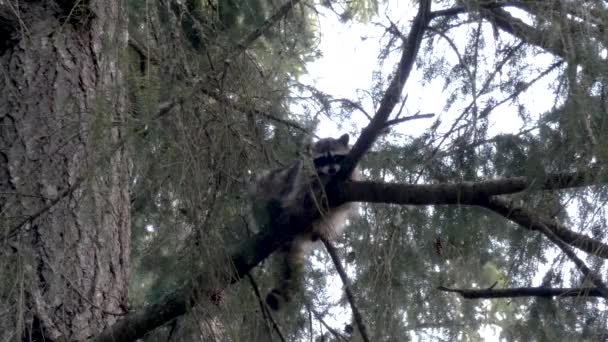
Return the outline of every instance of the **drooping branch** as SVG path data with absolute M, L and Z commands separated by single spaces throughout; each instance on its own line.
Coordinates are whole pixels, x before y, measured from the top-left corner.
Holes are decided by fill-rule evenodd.
M 472 11 L 478 11 L 481 16 L 500 29 L 529 44 L 534 45 L 550 53 L 567 61 L 571 62 L 572 51 L 568 51 L 568 47 L 564 46 L 563 34 L 553 34 L 553 32 L 547 32 L 527 24 L 523 21 L 511 15 L 503 8 L 508 7 L 514 7 L 530 13 L 532 15 L 542 15 L 543 13 L 537 8 L 533 8 L 531 2 L 527 1 L 490 1 L 477 6 L 456 6 L 452 8 L 431 12 L 432 19 L 453 16 Z M 581 63 L 599 72 L 606 72 L 608 68 L 599 58 L 590 54 L 585 54 L 586 58 L 577 60 L 576 63 Z M 597 12 L 598 18 L 588 18 L 588 14 L 584 19 L 576 18 L 584 21 L 592 19 L 594 23 L 600 23 L 595 31 L 599 33 L 593 36 L 600 41 L 606 37 L 602 34 L 603 27 L 601 17 Z M 569 20 L 568 25 L 559 25 L 563 30 L 565 26 L 570 26 L 581 31 L 590 31 L 587 27 L 583 28 L 582 24 L 574 20 Z M 556 2 L 534 2 L 533 6 L 545 5 L 558 7 L 563 5 L 571 6 L 558 1 Z M 570 13 L 576 9 L 569 8 Z M 572 31 L 563 33 L 569 35 Z
M 353 314 L 353 317 L 356 324 L 363 340 L 363 341 L 368 342 L 370 341 L 367 331 L 366 325 L 364 324 L 362 316 L 359 310 L 352 292 L 350 282 L 340 260 L 336 250 L 332 243 L 326 239 L 322 239 L 323 242 L 334 264 L 343 284 L 345 293 Z
M 355 166 L 366 152 L 368 151 L 386 126 L 387 121 L 394 108 L 399 101 L 403 89 L 412 69 L 417 55 L 427 26 L 430 19 L 431 0 L 421 0 L 419 6 L 417 14 L 414 20 L 402 53 L 401 58 L 393 75 L 392 79 L 381 100 L 380 105 L 370 123 L 362 131 L 360 136 L 342 165 L 338 178 L 345 179 L 347 175 L 351 173 Z
M 481 12 L 482 16 L 495 24 L 498 28 L 528 43 L 539 47 L 546 51 L 566 60 L 571 62 L 572 51 L 568 51 L 568 47 L 565 46 L 561 35 L 553 35 L 526 24 L 521 20 L 512 16 L 505 10 L 499 8 Z M 608 69 L 602 61 L 590 54 L 586 54 L 585 60 L 577 60 L 576 62 L 582 63 L 599 73 L 603 73 Z
M 283 5 L 270 17 L 266 20 L 257 28 L 248 34 L 246 38 L 241 41 L 237 46 L 233 54 L 239 54 L 244 51 L 255 41 L 264 34 L 268 32 L 270 28 L 287 15 L 301 0 L 289 0 Z
M 15 31 L 18 26 L 18 12 L 19 14 L 18 7 L 18 3 L 14 4 L 10 1 L 3 2 L 3 0 L 0 4 L 0 27 L 12 28 L 11 31 Z
M 608 245 L 590 237 L 573 231 L 561 224 L 553 220 L 542 217 L 525 208 L 517 206 L 505 200 L 497 198 L 493 198 L 484 203 L 477 204 L 493 211 L 510 220 L 517 223 L 526 229 L 535 230 L 543 232 L 547 229 L 554 234 L 561 240 L 566 243 L 590 254 L 603 258 L 608 258 Z
M 249 108 L 234 102 L 228 97 L 217 92 L 209 88 L 205 85 L 201 84 L 199 90 L 206 95 L 212 98 L 231 109 L 244 113 L 252 114 L 258 117 L 261 117 L 266 119 L 283 125 L 287 127 L 293 128 L 310 135 L 310 132 L 296 123 L 292 121 L 285 119 L 269 114 L 265 111 L 257 108 Z
M 585 278 L 593 283 L 604 298 L 608 299 L 608 289 L 599 275 L 588 267 L 574 252 L 570 246 L 545 224 L 541 224 L 538 229 L 565 254 L 572 261 L 585 277 Z
M 16 43 L 17 39 L 17 33 L 20 29 L 25 30 L 25 26 L 19 15 L 19 6 L 22 5 L 18 2 L 4 1 L 0 1 L 0 37 L 3 37 L 0 40 L 0 55 L 10 47 Z
M 571 297 L 603 297 L 597 288 L 556 288 L 534 287 L 499 289 L 456 289 L 439 286 L 438 290 L 457 293 L 466 299 L 485 299 L 508 298 L 533 297 L 549 298 L 558 297 L 562 298 Z
M 226 61 L 230 61 L 245 51 L 260 37 L 268 32 L 270 28 L 286 16 L 301 0 L 290 0 L 282 6 L 270 17 L 266 20 L 258 27 L 250 32 L 240 43 L 236 44 L 225 59 Z M 209 83 L 213 84 L 208 76 L 198 80 L 194 87 L 194 92 L 202 92 L 225 104 L 236 105 L 232 102 L 224 103 L 224 98 L 218 95 L 216 91 L 212 91 L 208 86 Z M 161 116 L 169 112 L 179 103 L 186 98 L 183 96 L 177 96 L 174 98 L 161 104 L 157 111 L 157 116 Z M 269 115 L 262 115 L 269 119 L 283 123 L 292 127 L 302 129 L 295 124 L 288 121 Z M 261 110 L 254 113 L 259 115 L 263 113 Z M 241 110 L 244 112 L 250 112 L 246 110 Z

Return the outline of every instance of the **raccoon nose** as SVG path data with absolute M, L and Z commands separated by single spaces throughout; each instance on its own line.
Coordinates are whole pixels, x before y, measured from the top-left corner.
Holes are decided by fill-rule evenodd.
M 333 175 L 337 173 L 337 169 L 334 167 L 329 167 L 328 172 L 328 174 Z

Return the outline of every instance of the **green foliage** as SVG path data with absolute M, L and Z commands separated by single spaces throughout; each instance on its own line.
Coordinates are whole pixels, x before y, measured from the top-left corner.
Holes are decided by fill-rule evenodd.
M 255 234 L 252 227 L 230 223 L 247 220 L 248 208 L 246 189 L 256 173 L 292 162 L 317 126 L 322 113 L 338 124 L 346 124 L 356 110 L 353 105 L 336 104 L 332 95 L 297 83 L 315 56 L 316 14 L 312 7 L 324 6 L 344 20 L 353 18 L 363 22 L 382 20 L 381 1 L 354 1 L 299 5 L 241 52 L 237 46 L 284 3 L 276 0 L 156 2 L 131 1 L 131 33 L 142 45 L 147 56 L 133 50 L 130 57 L 131 126 L 133 247 L 132 301 L 136 306 L 149 303 L 200 273 L 211 279 L 222 277 L 227 257 L 239 242 Z M 573 72 L 561 64 L 547 73 L 553 93 L 535 88 L 545 97 L 553 96 L 554 108 L 538 110 L 523 97 L 550 64 L 541 64 L 542 52 L 498 31 L 495 23 L 483 18 L 482 11 L 434 20 L 418 59 L 418 81 L 409 89 L 442 85 L 442 93 L 431 96 L 445 111 L 436 114 L 436 121 L 419 130 L 388 129 L 360 164 L 367 180 L 416 184 L 435 184 L 523 176 L 538 180 L 529 190 L 506 198 L 542 217 L 554 219 L 595 238 L 606 240 L 605 186 L 540 192 L 538 187 L 549 173 L 589 170 L 591 164 L 604 168 L 608 152 L 608 120 L 604 70 L 590 56 L 599 49 L 597 40 L 587 38 L 588 54 L 576 56 L 576 62 L 591 59 L 583 71 Z M 436 290 L 438 286 L 481 289 L 537 286 L 540 277 L 544 285 L 556 287 L 579 286 L 585 282 L 559 253 L 539 233 L 527 230 L 485 209 L 459 206 L 435 206 L 421 207 L 363 204 L 338 243 L 356 298 L 373 341 L 444 340 L 482 341 L 490 326 L 506 341 L 599 340 L 605 335 L 606 315 L 598 301 L 582 298 L 552 300 L 528 298 L 468 301 L 455 294 Z M 308 264 L 304 293 L 286 312 L 275 318 L 287 340 L 299 341 L 321 336 L 320 321 L 307 307 L 326 319 L 336 318 L 335 329 L 352 322 L 350 308 L 330 260 L 321 247 Z M 224 291 L 225 303 L 213 309 L 232 341 L 267 341 L 270 329 L 251 284 L 245 279 Z M 390 80 L 387 73 L 403 41 L 391 35 L 378 53 L 380 66 L 373 72 L 373 83 L 354 101 L 379 103 Z M 275 261 L 267 260 L 252 273 L 263 298 L 273 281 Z M 535 28 L 565 24 L 557 17 L 536 15 Z M 435 1 L 436 6 L 478 8 L 479 1 Z M 516 131 L 495 133 L 504 120 L 520 124 Z M 604 270 L 602 263 L 592 258 L 585 260 L 597 271 Z M 392 22 L 407 35 L 409 20 Z M 159 104 L 174 103 L 169 113 L 159 113 Z M 607 173 L 594 171 L 590 178 L 605 179 Z M 415 113 L 414 100 L 409 99 L 405 108 Z

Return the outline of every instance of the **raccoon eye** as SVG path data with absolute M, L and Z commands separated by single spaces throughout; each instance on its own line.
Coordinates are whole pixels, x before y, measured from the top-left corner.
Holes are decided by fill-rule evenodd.
M 334 155 L 332 156 L 324 156 L 316 158 L 315 158 L 313 162 L 314 162 L 315 168 L 319 168 L 332 164 L 338 164 L 342 162 L 346 156 L 344 155 Z
M 323 156 L 321 157 L 315 158 L 314 161 L 315 168 L 320 168 L 329 164 L 332 162 L 332 158 L 330 157 Z
M 338 164 L 342 162 L 346 157 L 345 155 L 336 155 L 334 156 L 333 157 L 333 162 Z

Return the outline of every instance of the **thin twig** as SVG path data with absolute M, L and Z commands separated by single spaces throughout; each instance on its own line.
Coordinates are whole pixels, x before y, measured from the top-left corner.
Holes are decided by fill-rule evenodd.
M 604 298 L 608 300 L 608 289 L 598 274 L 590 269 L 574 252 L 570 246 L 559 237 L 550 229 L 546 225 L 542 224 L 539 227 L 541 232 L 571 259 L 577 267 L 583 274 L 587 278 L 595 285 L 597 289 Z
M 313 342 L 314 338 L 313 324 L 312 321 L 312 313 L 310 309 L 311 308 L 307 308 L 309 315 L 309 320 L 310 338 L 310 342 Z
M 386 121 L 385 126 L 386 127 L 387 127 L 398 124 L 403 122 L 420 119 L 426 118 L 430 118 L 434 117 L 435 113 L 428 113 L 426 114 L 416 114 L 414 115 L 401 118 L 398 118 L 391 120 Z
M 235 55 L 239 54 L 244 51 L 256 40 L 264 34 L 268 32 L 270 28 L 276 24 L 280 20 L 286 16 L 300 1 L 301 0 L 289 0 L 283 5 L 269 18 L 261 25 L 257 28 L 248 34 L 248 36 L 239 43 L 233 53 Z
M 272 334 L 268 325 L 268 321 L 270 321 L 273 327 L 280 339 L 284 342 L 286 341 L 271 313 L 267 310 L 266 306 L 263 301 L 257 284 L 249 272 L 247 276 L 258 300 L 262 314 L 266 323 L 267 332 L 272 342 Z
M 316 311 L 311 308 L 307 305 L 307 309 L 314 314 L 316 319 L 323 325 L 321 326 L 325 326 L 328 331 L 335 337 L 339 340 L 342 341 L 348 342 L 348 340 L 346 337 L 336 330 L 328 325 L 323 319 L 321 315 Z M 322 328 L 321 330 L 321 336 L 322 334 Z
M 19 232 L 23 226 L 34 221 L 36 219 L 47 212 L 52 208 L 59 202 L 64 198 L 71 195 L 75 190 L 77 190 L 85 179 L 85 177 L 81 177 L 76 180 L 73 185 L 61 192 L 56 198 L 52 200 L 46 205 L 40 209 L 35 213 L 29 216 L 10 229 L 7 235 L 6 234 L 7 239 L 11 239 L 15 237 Z
M 363 321 L 362 317 L 358 308 L 356 304 L 354 296 L 351 290 L 350 282 L 342 265 L 336 250 L 332 243 L 324 238 L 322 240 L 330 256 L 341 279 L 342 280 L 347 299 L 350 305 L 355 323 L 356 323 L 362 338 L 365 342 L 369 342 L 370 340 L 367 334 L 367 329 Z
M 338 99 L 332 99 L 328 102 L 338 102 L 342 103 L 359 110 L 360 111 L 361 111 L 371 122 L 372 118 L 369 114 L 362 106 L 362 105 L 349 99 L 345 98 L 340 98 Z

